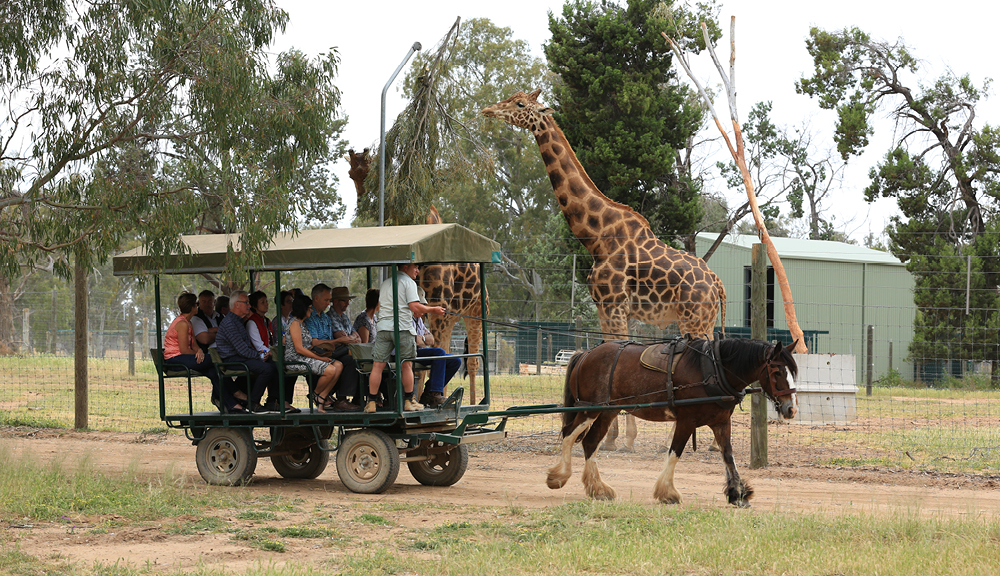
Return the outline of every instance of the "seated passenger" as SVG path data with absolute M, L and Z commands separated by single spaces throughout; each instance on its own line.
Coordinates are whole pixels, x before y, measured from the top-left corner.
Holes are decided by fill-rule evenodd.
M 292 320 L 289 325 L 287 338 L 285 344 L 285 361 L 305 364 L 318 377 L 313 394 L 313 400 L 319 412 L 326 412 L 326 408 L 347 411 L 357 411 L 361 408 L 345 400 L 333 400 L 330 396 L 345 367 L 341 362 L 317 354 L 310 347 L 312 337 L 305 322 L 313 312 L 313 300 L 303 295 L 294 298 L 291 311 Z
M 245 323 L 252 343 L 255 349 L 262 354 L 270 353 L 271 347 L 275 344 L 274 327 L 266 315 L 269 310 L 269 301 L 266 294 L 262 291 L 256 291 L 249 296 L 250 301 L 251 313 Z M 292 405 L 294 394 L 294 384 L 297 377 L 285 378 L 285 409 L 287 413 L 298 413 L 302 411 Z M 269 398 L 269 403 L 267 407 L 274 410 L 278 409 L 276 402 Z
M 211 380 L 213 391 L 213 398 L 218 398 L 220 393 L 218 376 L 211 361 L 202 349 L 196 345 L 191 319 L 195 315 L 198 298 L 192 293 L 183 293 L 178 298 L 177 302 L 180 313 L 169 325 L 164 338 L 164 349 L 163 356 L 165 364 L 179 364 L 201 373 Z M 221 391 L 226 406 L 231 408 L 235 411 L 242 411 L 244 407 L 240 405 L 225 391 Z
M 351 395 L 360 403 L 362 395 L 359 391 L 359 377 L 356 365 L 348 352 L 347 344 L 359 342 L 360 338 L 354 331 L 350 318 L 344 313 L 352 297 L 346 287 L 331 288 L 321 282 L 312 288 L 312 313 L 304 323 L 308 328 L 312 338 L 312 351 L 320 355 L 340 360 L 344 368 L 336 390 L 337 401 L 347 401 Z M 330 314 L 324 313 L 330 307 Z
M 463 361 L 459 358 L 448 358 L 432 361 L 420 361 L 419 363 L 426 366 L 430 366 L 430 372 L 424 392 L 421 394 L 419 402 L 428 407 L 436 407 L 442 405 L 447 398 L 444 394 L 445 387 L 459 370 Z M 423 321 L 423 313 L 415 312 L 413 313 L 417 333 L 415 337 L 418 358 L 441 356 L 449 354 L 443 349 L 435 346 L 433 337 Z M 419 301 L 423 304 L 427 303 L 423 290 L 418 288 Z
M 353 325 L 354 332 L 357 333 L 362 343 L 374 343 L 376 332 L 375 323 L 375 316 L 379 309 L 379 302 L 380 292 L 378 288 L 371 288 L 366 292 L 365 299 L 366 309 L 357 316 Z
M 191 322 L 194 329 L 194 336 L 198 344 L 204 352 L 208 352 L 208 348 L 215 346 L 215 341 L 218 328 L 218 321 L 215 311 L 216 302 L 215 295 L 212 291 L 205 289 L 198 296 L 198 307 L 191 319 Z
M 230 313 L 226 315 L 219 327 L 216 342 L 218 351 L 223 361 L 243 363 L 253 377 L 252 388 L 248 397 L 249 408 L 255 412 L 266 412 L 271 411 L 260 403 L 266 390 L 271 401 L 277 402 L 277 367 L 271 359 L 271 352 L 261 353 L 254 348 L 244 321 L 250 316 L 249 298 L 245 291 L 237 291 L 232 293 L 232 308 Z
M 230 312 L 229 297 L 223 295 L 216 298 L 215 311 L 216 312 L 215 319 L 217 324 L 220 324 L 226 315 Z

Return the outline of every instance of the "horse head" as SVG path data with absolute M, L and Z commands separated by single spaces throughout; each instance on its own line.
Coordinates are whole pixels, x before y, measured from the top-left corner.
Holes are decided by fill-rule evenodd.
M 760 379 L 762 389 L 773 402 L 777 412 L 787 419 L 793 419 L 797 412 L 797 399 L 795 394 L 794 379 L 797 375 L 797 365 L 791 353 L 798 342 L 794 342 L 789 346 L 785 348 L 779 340 L 775 345 L 770 353 L 765 366 L 768 375 Z

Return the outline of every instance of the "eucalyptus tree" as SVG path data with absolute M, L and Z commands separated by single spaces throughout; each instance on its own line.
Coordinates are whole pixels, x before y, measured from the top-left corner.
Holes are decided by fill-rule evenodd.
M 241 246 L 229 261 L 237 277 L 275 230 L 296 228 L 303 220 L 334 221 L 344 212 L 335 191 L 336 180 L 324 166 L 340 153 L 339 135 L 346 121 L 339 116 L 340 93 L 333 83 L 339 60 L 335 50 L 312 59 L 294 50 L 271 57 L 267 48 L 289 17 L 271 0 L 166 0 L 138 3 L 125 0 L 19 0 L 0 4 L 0 172 L 0 276 L 11 278 L 23 267 L 51 257 L 56 273 L 69 275 L 71 254 L 80 269 L 88 269 L 137 236 L 153 254 L 176 250 L 178 232 L 242 232 Z
M 915 335 L 909 351 L 916 360 L 947 358 L 993 361 L 994 379 L 1000 377 L 1000 361 L 997 336 L 999 325 L 997 290 L 1000 280 L 1000 243 L 997 236 L 1000 189 L 1000 130 L 977 119 L 977 106 L 988 94 L 989 81 L 979 86 L 967 75 L 959 76 L 949 70 L 928 84 L 919 74 L 919 61 L 901 41 L 894 43 L 877 40 L 855 27 L 833 32 L 812 28 L 806 45 L 814 60 L 814 74 L 797 82 L 797 91 L 817 98 L 821 107 L 837 111 L 835 141 L 843 159 L 859 154 L 868 146 L 877 124 L 872 120 L 879 111 L 887 112 L 897 125 L 888 152 L 868 174 L 871 180 L 864 192 L 868 202 L 881 197 L 895 199 L 900 211 L 887 229 L 891 251 L 905 263 L 916 279 L 914 298 L 918 309 Z
M 0 264 L 7 275 L 44 254 L 70 251 L 89 265 L 118 248 L 124 240 L 137 233 L 152 251 L 175 249 L 178 231 L 243 232 L 243 246 L 233 264 L 250 262 L 264 241 L 277 229 L 295 228 L 303 216 L 325 221 L 340 215 L 333 178 L 323 166 L 340 152 L 338 138 L 345 120 L 338 118 L 339 92 L 333 82 L 339 59 L 334 51 L 313 60 L 294 50 L 270 59 L 266 48 L 287 23 L 287 15 L 270 0 L 228 1 L 167 0 L 145 4 L 121 0 L 19 0 L 0 7 L 0 28 L 22 23 L 24 34 L 0 34 L 0 89 L 4 115 L 0 137 L 0 233 L 9 249 L 0 252 Z M 57 259 L 56 270 L 66 271 L 66 260 Z

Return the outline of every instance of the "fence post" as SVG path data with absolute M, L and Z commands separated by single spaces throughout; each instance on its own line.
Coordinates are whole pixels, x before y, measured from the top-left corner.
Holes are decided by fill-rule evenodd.
M 30 344 L 30 309 L 25 307 L 22 311 L 22 352 L 30 352 L 32 348 Z
M 58 349 L 58 327 L 57 323 L 58 319 L 57 312 L 58 308 L 57 303 L 57 292 L 56 288 L 53 288 L 52 293 L 51 315 L 50 330 L 51 340 L 50 340 L 48 349 L 49 353 L 54 355 Z
M 541 375 L 542 371 L 542 332 L 540 326 L 536 326 L 536 375 Z M 540 324 L 540 310 L 541 306 L 540 302 L 536 300 L 535 307 L 535 318 L 536 324 Z
M 583 338 L 581 337 L 582 327 L 582 319 L 579 315 L 575 319 L 575 335 L 574 350 L 580 350 L 583 342 Z
M 147 359 L 148 352 L 149 326 L 149 319 L 145 316 L 142 320 L 141 333 L 139 340 L 141 359 Z
M 888 367 L 890 371 L 893 369 L 893 341 L 888 341 Z
M 751 337 L 760 340 L 766 340 L 766 279 L 767 257 L 765 245 L 756 242 L 752 248 L 751 287 Z M 768 466 L 768 456 L 767 403 L 763 393 L 756 393 L 751 395 L 751 438 L 750 469 L 756 469 Z
M 130 303 L 127 317 L 128 335 L 128 375 L 135 376 L 135 335 L 134 306 Z
M 87 332 L 88 312 L 87 278 L 88 272 L 77 256 L 74 266 L 74 291 L 75 295 L 74 318 L 74 405 L 75 417 L 74 428 L 79 429 L 88 428 L 88 338 Z
M 872 393 L 873 376 L 874 362 L 873 356 L 874 334 L 874 329 L 873 325 L 867 325 L 867 336 L 866 357 L 867 361 L 866 374 L 866 395 L 871 397 Z

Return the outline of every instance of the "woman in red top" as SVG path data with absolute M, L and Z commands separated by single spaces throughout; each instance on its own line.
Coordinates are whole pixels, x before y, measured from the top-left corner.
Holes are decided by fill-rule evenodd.
M 190 320 L 197 311 L 197 296 L 190 293 L 184 293 L 179 296 L 177 301 L 180 314 L 172 321 L 167 330 L 164 339 L 164 366 L 175 365 L 181 365 L 195 371 L 199 372 L 210 379 L 216 396 L 219 391 L 219 380 L 213 364 L 205 355 L 201 348 L 195 344 L 192 324 Z M 232 412 L 245 411 L 244 407 L 237 403 L 227 392 L 225 402 L 228 409 Z

